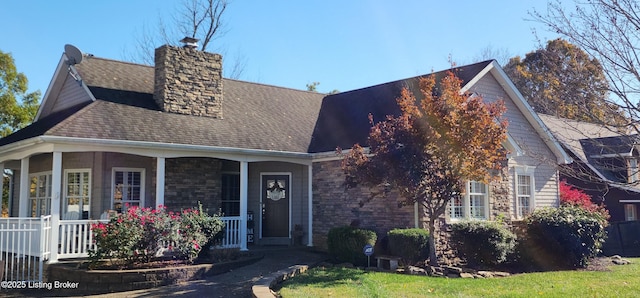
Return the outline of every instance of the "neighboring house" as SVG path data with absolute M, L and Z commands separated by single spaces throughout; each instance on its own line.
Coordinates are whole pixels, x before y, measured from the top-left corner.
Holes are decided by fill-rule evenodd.
M 155 67 L 88 56 L 79 64 L 68 63 L 67 55 L 63 54 L 33 124 L 0 140 L 0 168 L 14 170 L 10 216 L 29 217 L 51 214 L 53 240 L 58 226 L 72 219 L 99 219 L 106 210 L 125 211 L 128 206 L 165 206 L 171 210 L 193 207 L 200 202 L 210 211 L 222 211 L 233 235 L 229 245 L 247 249 L 250 239 L 256 244 L 291 244 L 294 226 L 303 226 L 303 244 L 323 247 L 329 228 L 356 222 L 381 234 L 393 228 L 422 226 L 422 213 L 417 206 L 396 207 L 393 197 L 373 201 L 361 207 L 359 201 L 367 196 L 367 188 L 345 189 L 340 157 L 334 152 L 337 147 L 348 149 L 355 143 L 365 144 L 370 126 L 367 115 L 371 113 L 376 120 L 399 112 L 395 100 L 403 86 L 416 90 L 418 77 L 330 95 L 222 78 L 220 55 L 164 45 L 156 50 Z M 445 220 L 504 218 L 518 220 L 537 207 L 558 206 L 558 183 L 557 164 L 571 161 L 494 60 L 455 68 L 455 72 L 463 81 L 463 90 L 481 95 L 488 101 L 505 100 L 509 137 L 504 146 L 511 152 L 501 181 L 488 185 L 470 181 L 464 199 L 453 203 Z M 56 260 L 57 244 L 52 244 L 52 261 Z
M 582 189 L 591 196 L 594 203 L 603 203 L 611 215 L 610 222 L 638 220 L 640 211 L 640 175 L 638 166 L 640 155 L 639 149 L 640 137 L 633 132 L 629 134 L 622 134 L 616 128 L 540 114 L 540 117 L 552 132 L 575 162 L 561 167 L 560 177 L 570 184 Z

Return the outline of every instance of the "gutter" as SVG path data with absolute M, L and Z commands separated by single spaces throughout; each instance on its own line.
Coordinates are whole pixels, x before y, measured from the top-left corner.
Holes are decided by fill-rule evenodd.
M 18 150 L 22 149 L 23 148 L 35 145 L 46 142 L 44 141 L 46 140 L 42 140 L 41 137 L 31 137 L 33 138 L 26 139 L 8 144 L 3 146 L 0 146 L 0 148 L 4 147 L 3 150 L 0 150 L 0 154 L 3 152 Z
M 284 151 L 280 151 L 257 149 L 251 149 L 228 147 L 197 145 L 166 143 L 143 141 L 116 140 L 106 139 L 84 138 L 80 138 L 53 136 L 41 136 L 37 138 L 44 142 L 60 143 L 85 144 L 106 146 L 119 146 L 135 148 L 173 150 L 181 150 L 207 152 L 225 153 L 230 154 L 239 154 L 265 156 L 291 157 L 303 159 L 311 159 L 311 155 L 308 153 Z

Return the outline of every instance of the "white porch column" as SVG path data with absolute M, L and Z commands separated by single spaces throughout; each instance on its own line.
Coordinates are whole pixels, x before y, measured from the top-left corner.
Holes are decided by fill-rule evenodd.
M 240 226 L 240 231 L 239 235 L 240 239 L 240 251 L 247 251 L 247 223 L 248 201 L 248 162 L 242 160 L 240 163 Z
M 311 247 L 312 245 L 313 247 L 313 187 L 312 189 L 313 184 L 312 180 L 313 176 L 313 165 L 309 163 L 308 168 L 308 225 L 307 223 L 308 229 L 308 242 L 307 246 Z
M 29 177 L 29 157 L 26 157 L 21 160 L 20 177 L 19 205 L 18 214 L 19 217 L 28 217 L 30 212 L 28 207 L 29 205 L 29 190 L 30 186 Z
M 60 216 L 62 180 L 62 152 L 57 151 L 53 152 L 52 169 L 51 194 L 51 232 L 50 251 L 51 253 L 49 261 L 51 263 L 56 263 L 58 260 L 58 247 Z
M 156 203 L 155 207 L 157 208 L 161 205 L 164 205 L 164 201 L 165 179 L 165 157 L 157 157 L 156 174 Z

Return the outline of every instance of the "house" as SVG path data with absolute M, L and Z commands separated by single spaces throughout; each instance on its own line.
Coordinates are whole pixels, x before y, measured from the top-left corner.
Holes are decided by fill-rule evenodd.
M 67 53 L 63 53 L 33 124 L 0 140 L 0 168 L 13 170 L 10 213 L 12 217 L 27 218 L 51 215 L 50 260 L 84 255 L 64 252 L 55 239 L 66 239 L 64 226 L 74 224 L 75 229 L 86 231 L 86 222 L 98 219 L 108 210 L 121 212 L 130 206 L 165 206 L 170 210 L 194 207 L 200 202 L 210 211 L 221 211 L 227 224 L 227 246 L 248 250 L 250 245 L 291 244 L 293 227 L 302 227 L 304 245 L 324 247 L 329 228 L 354 222 L 383 234 L 392 228 L 423 226 L 422 214 L 417 206 L 396 207 L 388 200 L 377 200 L 360 208 L 358 201 L 370 190 L 363 188 L 345 190 L 340 156 L 335 153 L 336 147 L 349 148 L 355 143 L 365 144 L 370 126 L 367 115 L 371 113 L 375 119 L 383 119 L 385 115 L 400 113 L 395 101 L 402 87 L 416 89 L 418 77 L 330 95 L 222 78 L 222 56 L 185 47 L 163 46 L 155 50 L 155 66 L 146 66 L 85 55 L 81 62 L 70 60 Z M 507 109 L 509 139 L 504 144 L 510 152 L 501 181 L 488 185 L 470 181 L 464 199 L 453 203 L 446 218 L 447 222 L 467 218 L 491 220 L 499 217 L 518 221 L 535 208 L 558 205 L 558 165 L 571 160 L 494 60 L 455 68 L 455 72 L 463 81 L 463 90 L 482 95 L 488 101 L 504 99 Z M 76 246 L 77 237 L 70 241 Z
M 611 222 L 639 220 L 638 214 L 640 210 L 640 174 L 638 170 L 640 136 L 632 132 L 628 134 L 620 131 L 616 128 L 540 114 L 539 116 L 554 135 L 561 143 L 567 152 L 576 162 L 562 166 L 560 172 L 560 178 L 581 189 L 591 196 L 594 203 L 603 204 L 609 212 Z

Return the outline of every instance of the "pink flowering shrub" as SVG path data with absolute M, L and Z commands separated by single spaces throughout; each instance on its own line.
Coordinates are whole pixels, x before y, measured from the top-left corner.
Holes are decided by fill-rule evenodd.
M 129 267 L 136 264 L 150 263 L 156 257 L 161 256 L 168 252 L 173 258 L 193 261 L 204 247 L 208 247 L 212 240 L 223 230 L 223 223 L 218 216 L 211 216 L 202 211 L 202 206 L 198 209 L 189 209 L 178 212 L 167 211 L 163 206 L 157 209 L 130 206 L 127 211 L 111 218 L 109 222 L 92 224 L 93 237 L 97 247 L 89 252 L 92 264 L 107 259 L 119 267 Z

